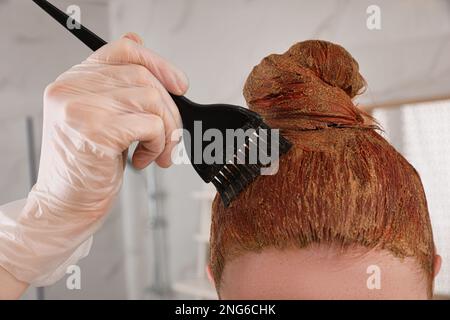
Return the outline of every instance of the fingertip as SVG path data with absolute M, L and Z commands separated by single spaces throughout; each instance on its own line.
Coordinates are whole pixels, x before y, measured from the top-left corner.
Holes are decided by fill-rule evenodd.
M 128 32 L 121 37 L 123 38 L 129 39 L 135 42 L 140 45 L 143 45 L 144 43 L 143 39 L 137 34 L 133 32 Z
M 133 167 L 137 170 L 141 170 L 145 168 L 146 167 L 142 164 L 135 161 L 132 162 Z
M 177 73 L 177 85 L 178 91 L 176 94 L 180 95 L 184 95 L 187 91 L 189 87 L 189 80 L 186 74 L 183 72 L 179 70 Z
M 166 150 L 155 160 L 156 164 L 162 168 L 167 168 L 171 167 L 173 163 L 171 158 L 171 154 L 172 148 L 168 147 L 170 148 L 166 148 Z
M 158 166 L 165 169 L 171 167 L 173 163 L 172 162 L 170 158 L 171 157 L 167 158 L 167 157 L 163 155 L 156 159 L 155 162 Z
M 155 159 L 147 152 L 146 152 L 142 144 L 140 143 L 136 149 L 132 157 L 132 161 L 133 167 L 139 170 L 143 169 L 149 165 Z
M 166 169 L 172 166 L 172 163 L 170 161 L 168 162 L 157 160 L 154 162 L 160 167 L 164 169 Z
M 151 160 L 145 159 L 138 159 L 134 157 L 133 156 L 132 163 L 133 167 L 138 170 L 141 170 L 147 167 L 151 162 Z

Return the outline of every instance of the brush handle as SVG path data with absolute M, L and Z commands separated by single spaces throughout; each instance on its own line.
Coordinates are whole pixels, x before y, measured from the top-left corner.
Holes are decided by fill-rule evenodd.
M 79 23 L 79 28 L 69 28 L 67 22 L 73 19 L 64 12 L 59 9 L 46 0 L 31 0 L 34 2 L 58 22 L 67 30 L 71 33 L 92 50 L 96 51 L 102 47 L 107 44 L 107 42 L 91 31 Z M 184 113 L 188 109 L 196 104 L 183 96 L 179 96 L 169 93 L 172 98 L 179 109 L 180 113 Z
M 95 51 L 99 49 L 108 43 L 99 37 L 94 33 L 79 23 L 80 28 L 69 28 L 67 24 L 72 18 L 49 2 L 45 0 L 31 0 L 34 2 L 45 11 L 65 28 L 86 45 L 92 50 Z

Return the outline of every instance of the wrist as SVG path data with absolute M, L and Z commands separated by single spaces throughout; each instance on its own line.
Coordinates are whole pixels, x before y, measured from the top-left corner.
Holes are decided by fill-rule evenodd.
M 20 213 L 15 219 L 6 217 L 4 213 L 0 220 L 0 265 L 19 280 L 35 285 L 50 285 L 64 276 L 67 266 L 76 262 L 88 254 L 92 243 L 92 235 L 101 225 L 102 219 L 89 221 L 81 219 L 70 219 L 70 222 L 66 221 L 67 216 L 49 215 L 34 198 L 29 197 L 21 208 Z
M 0 288 L 0 300 L 7 300 L 18 299 L 25 292 L 29 285 L 28 284 L 17 279 L 10 273 L 5 269 L 0 266 L 0 282 L 2 285 Z

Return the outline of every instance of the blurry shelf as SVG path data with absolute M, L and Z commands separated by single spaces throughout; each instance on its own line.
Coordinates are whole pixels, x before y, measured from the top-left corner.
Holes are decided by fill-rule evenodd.
M 208 299 L 217 300 L 217 294 L 213 287 L 210 283 L 207 278 L 191 278 L 193 279 L 188 279 L 178 282 L 173 285 L 173 290 L 179 293 L 184 294 L 190 295 L 200 299 Z

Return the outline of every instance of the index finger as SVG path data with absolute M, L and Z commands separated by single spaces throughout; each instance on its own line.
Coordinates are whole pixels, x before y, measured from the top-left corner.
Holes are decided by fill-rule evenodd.
M 87 63 L 91 62 L 113 64 L 135 64 L 144 66 L 160 81 L 167 91 L 177 95 L 182 95 L 187 91 L 188 85 L 188 80 L 185 74 L 178 68 L 151 50 L 132 40 L 126 35 L 119 40 L 110 43 L 101 48 L 93 54 L 87 59 Z

